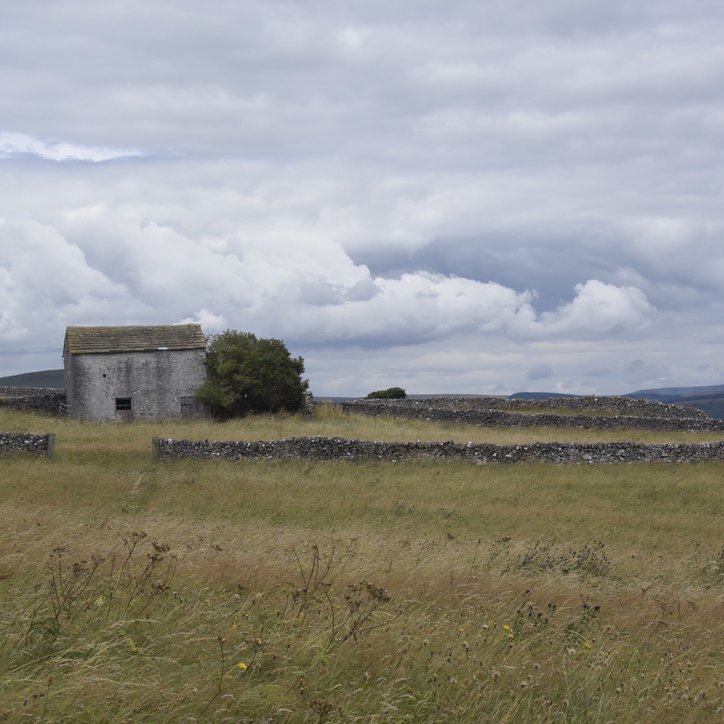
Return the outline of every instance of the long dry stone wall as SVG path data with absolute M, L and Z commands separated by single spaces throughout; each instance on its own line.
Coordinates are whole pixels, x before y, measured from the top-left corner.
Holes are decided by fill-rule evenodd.
M 507 428 L 548 426 L 602 430 L 643 429 L 667 431 L 724 431 L 724 420 L 711 419 L 702 411 L 674 405 L 619 397 L 599 398 L 558 398 L 546 401 L 508 400 L 489 398 L 446 398 L 390 400 L 359 400 L 341 403 L 340 407 L 346 412 L 374 416 L 389 416 Z M 585 411 L 590 414 L 553 414 L 554 408 Z M 512 411 L 516 409 L 530 409 L 531 403 L 542 412 L 533 414 Z
M 321 437 L 305 437 L 261 442 L 230 441 L 226 442 L 175 440 L 154 437 L 154 454 L 161 460 L 185 458 L 235 460 L 307 459 L 323 461 L 361 461 L 382 460 L 395 462 L 416 459 L 464 460 L 480 464 L 537 461 L 551 463 L 635 463 L 648 462 L 687 463 L 724 460 L 724 441 L 698 444 L 665 444 L 603 443 L 581 444 L 544 443 L 503 445 L 444 442 L 434 443 L 392 443 Z
M 382 403 L 416 406 L 430 404 L 438 408 L 459 409 L 498 409 L 510 412 L 550 412 L 564 410 L 569 414 L 574 412 L 610 416 L 623 415 L 637 417 L 691 418 L 695 417 L 708 418 L 707 413 L 700 409 L 679 405 L 619 396 L 601 396 L 555 397 L 543 400 L 512 399 L 503 397 L 486 396 L 464 397 L 455 397 L 407 398 L 400 400 L 381 400 Z M 371 402 L 366 399 L 360 399 L 357 403 Z
M 446 442 L 432 443 L 392 443 L 322 437 L 302 437 L 282 440 L 246 442 L 242 441 L 221 442 L 154 439 L 154 454 L 161 460 L 186 458 L 241 460 L 250 459 L 295 459 L 363 461 L 372 460 L 398 461 L 416 459 L 466 460 L 481 464 L 532 461 L 563 463 L 697 462 L 724 459 L 724 441 L 694 444 L 642 444 L 625 442 L 603 443 L 545 443 L 502 445 Z M 344 411 L 376 416 L 387 415 L 486 426 L 515 427 L 553 426 L 611 430 L 632 429 L 703 431 L 724 431 L 724 421 L 714 420 L 701 411 L 667 404 L 616 397 L 596 398 L 561 398 L 535 402 L 488 398 L 437 398 L 394 400 L 358 400 L 340 405 Z M 537 414 L 524 414 L 516 410 L 535 410 Z M 569 414 L 553 414 L 563 408 Z
M 48 456 L 52 456 L 54 451 L 55 435 L 52 433 L 37 435 L 25 433 L 18 433 L 0 432 L 0 454 L 25 453 L 41 454 Z
M 63 389 L 53 388 L 11 387 L 0 387 L 0 406 L 22 411 L 37 412 L 50 415 L 58 415 L 61 403 L 65 402 L 65 393 Z

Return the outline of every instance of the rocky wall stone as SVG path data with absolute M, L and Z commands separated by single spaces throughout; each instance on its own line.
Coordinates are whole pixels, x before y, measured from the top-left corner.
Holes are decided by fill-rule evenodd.
M 41 454 L 43 455 L 52 456 L 54 451 L 55 437 L 53 433 L 38 435 L 26 433 L 20 433 L 0 432 L 0 454 L 25 453 Z
M 53 388 L 9 387 L 0 387 L 0 407 L 57 416 L 60 412 L 61 403 L 65 402 L 65 393 L 63 389 Z
M 700 410 L 656 402 L 619 397 L 597 398 L 557 398 L 545 401 L 508 400 L 501 398 L 444 398 L 389 400 L 359 400 L 341 403 L 339 407 L 345 412 L 373 416 L 388 416 L 506 428 L 550 426 L 565 428 L 605 430 L 638 429 L 669 431 L 724 431 L 724 420 L 712 419 Z M 556 408 L 588 412 L 590 414 L 558 414 L 543 411 Z M 531 405 L 543 412 L 527 414 L 515 410 L 530 409 Z
M 161 460 L 188 458 L 235 460 L 308 459 L 322 461 L 362 461 L 381 460 L 394 462 L 415 459 L 463 460 L 481 464 L 532 461 L 551 463 L 642 463 L 648 462 L 683 463 L 724 460 L 724 441 L 692 444 L 584 443 L 544 443 L 504 445 L 445 442 L 415 443 L 381 442 L 322 437 L 302 437 L 270 441 L 229 441 L 225 442 L 177 440 L 156 437 L 153 442 L 154 454 Z

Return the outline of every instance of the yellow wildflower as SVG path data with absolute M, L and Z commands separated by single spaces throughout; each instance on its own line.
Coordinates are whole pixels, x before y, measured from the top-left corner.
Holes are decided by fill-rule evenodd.
M 237 668 L 241 671 L 245 671 L 249 668 L 248 667 L 247 663 L 243 662 L 239 662 L 237 665 Z
M 511 627 L 507 624 L 502 626 L 503 630 L 507 632 L 510 631 L 511 631 Z

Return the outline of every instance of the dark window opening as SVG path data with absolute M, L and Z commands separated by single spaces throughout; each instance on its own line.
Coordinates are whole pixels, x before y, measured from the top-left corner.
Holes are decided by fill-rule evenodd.
M 132 411 L 132 398 L 115 398 L 115 407 L 116 411 Z

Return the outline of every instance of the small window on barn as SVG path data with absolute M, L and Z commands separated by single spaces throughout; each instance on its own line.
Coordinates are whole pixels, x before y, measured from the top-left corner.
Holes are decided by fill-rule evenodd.
M 128 397 L 117 397 L 115 400 L 115 407 L 116 411 L 132 411 L 132 398 Z

